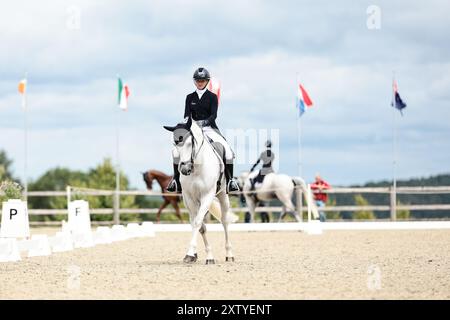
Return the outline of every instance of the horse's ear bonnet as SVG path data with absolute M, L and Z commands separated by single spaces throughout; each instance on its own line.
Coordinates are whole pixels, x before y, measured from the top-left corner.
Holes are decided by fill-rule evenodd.
M 185 123 L 179 123 L 175 126 L 163 126 L 163 128 L 171 132 L 173 132 L 178 129 L 181 129 L 190 130 L 192 123 L 192 119 L 193 118 L 189 117 L 187 122 Z
M 163 128 L 171 132 L 173 132 L 176 128 L 176 126 L 163 126 Z

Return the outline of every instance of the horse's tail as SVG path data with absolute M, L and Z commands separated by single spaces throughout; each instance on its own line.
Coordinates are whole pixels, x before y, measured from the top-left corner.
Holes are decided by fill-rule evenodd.
M 209 208 L 209 212 L 219 221 L 221 221 L 222 214 L 220 205 L 217 199 L 214 199 L 211 204 Z M 229 210 L 227 214 L 227 217 L 228 223 L 234 223 L 238 221 L 239 217 L 235 214 Z
M 313 216 L 314 219 L 318 219 L 319 217 L 318 209 L 315 202 L 312 197 L 312 193 L 311 195 L 309 195 L 307 186 L 305 182 L 302 178 L 298 177 L 293 177 L 292 180 L 294 186 L 299 186 L 303 193 L 306 200 L 306 203 L 310 205 Z

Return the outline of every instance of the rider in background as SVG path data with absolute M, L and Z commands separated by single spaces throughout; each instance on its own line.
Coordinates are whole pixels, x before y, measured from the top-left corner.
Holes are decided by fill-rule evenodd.
M 267 140 L 265 144 L 266 148 L 266 150 L 262 152 L 260 156 L 250 170 L 250 172 L 253 172 L 257 165 L 261 162 L 262 162 L 262 167 L 258 174 L 255 178 L 251 180 L 251 190 L 255 190 L 255 184 L 258 183 L 262 183 L 266 175 L 274 172 L 272 166 L 275 156 L 272 150 L 271 149 L 272 144 L 270 140 Z
M 328 194 L 321 191 L 326 190 L 327 190 L 331 188 L 330 184 L 321 178 L 320 174 L 317 173 L 315 178 L 315 182 L 311 185 L 311 190 L 313 191 L 314 195 L 314 199 L 318 208 L 324 207 L 328 199 Z M 325 222 L 326 218 L 326 216 L 324 212 L 319 209 L 319 213 L 320 219 L 321 222 Z
M 190 116 L 201 127 L 205 135 L 211 139 L 214 143 L 218 143 L 224 147 L 225 160 L 226 193 L 239 191 L 239 187 L 233 176 L 233 164 L 234 154 L 227 142 L 220 132 L 215 121 L 217 116 L 218 102 L 217 95 L 207 89 L 207 86 L 210 79 L 210 74 L 206 68 L 199 68 L 194 72 L 193 79 L 197 90 L 187 95 L 185 105 L 184 121 L 187 122 Z M 174 172 L 174 176 L 167 188 L 167 192 L 181 192 L 181 185 L 179 179 L 180 174 L 178 170 L 179 156 L 178 152 L 175 147 L 172 152 L 174 162 L 173 166 Z

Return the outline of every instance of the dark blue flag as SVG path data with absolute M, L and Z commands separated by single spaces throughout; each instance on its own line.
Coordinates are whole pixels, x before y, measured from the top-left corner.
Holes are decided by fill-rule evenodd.
M 402 116 L 403 116 L 402 109 L 406 108 L 407 105 L 403 101 L 400 96 L 398 92 L 398 89 L 396 81 L 394 80 L 393 84 L 394 94 L 394 100 L 391 104 L 391 106 L 392 106 L 399 110 Z

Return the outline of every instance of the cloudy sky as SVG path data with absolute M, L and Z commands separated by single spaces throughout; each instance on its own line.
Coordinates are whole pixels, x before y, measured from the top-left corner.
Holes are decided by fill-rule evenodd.
M 302 176 L 310 181 L 317 171 L 334 185 L 346 185 L 391 178 L 393 171 L 393 123 L 397 128 L 397 174 L 399 178 L 418 177 L 450 172 L 450 45 L 448 41 L 450 3 L 446 1 L 275 1 L 48 1 L 19 1 L 3 4 L 0 16 L 0 145 L 14 161 L 14 174 L 22 178 L 24 165 L 23 122 L 24 116 L 17 88 L 18 81 L 28 72 L 29 130 L 29 176 L 34 180 L 50 168 L 60 166 L 83 170 L 93 167 L 109 156 L 115 161 L 116 123 L 120 128 L 120 163 L 135 188 L 144 188 L 140 172 L 152 168 L 171 172 L 170 134 L 162 129 L 162 125 L 175 124 L 183 117 L 185 95 L 193 90 L 192 73 L 197 66 L 205 66 L 222 84 L 222 97 L 217 121 L 222 132 L 232 141 L 238 132 L 257 137 L 256 145 L 233 146 L 237 154 L 236 172 L 249 169 L 268 135 L 274 139 L 278 171 L 292 175 L 299 175 L 299 154 L 301 154 Z M 301 80 L 316 105 L 301 118 L 302 147 L 299 153 L 297 111 L 295 107 L 296 77 Z M 129 112 L 121 112 L 117 107 L 117 73 L 130 85 Z M 393 70 L 398 81 L 400 94 L 408 105 L 402 117 L 390 107 Z

